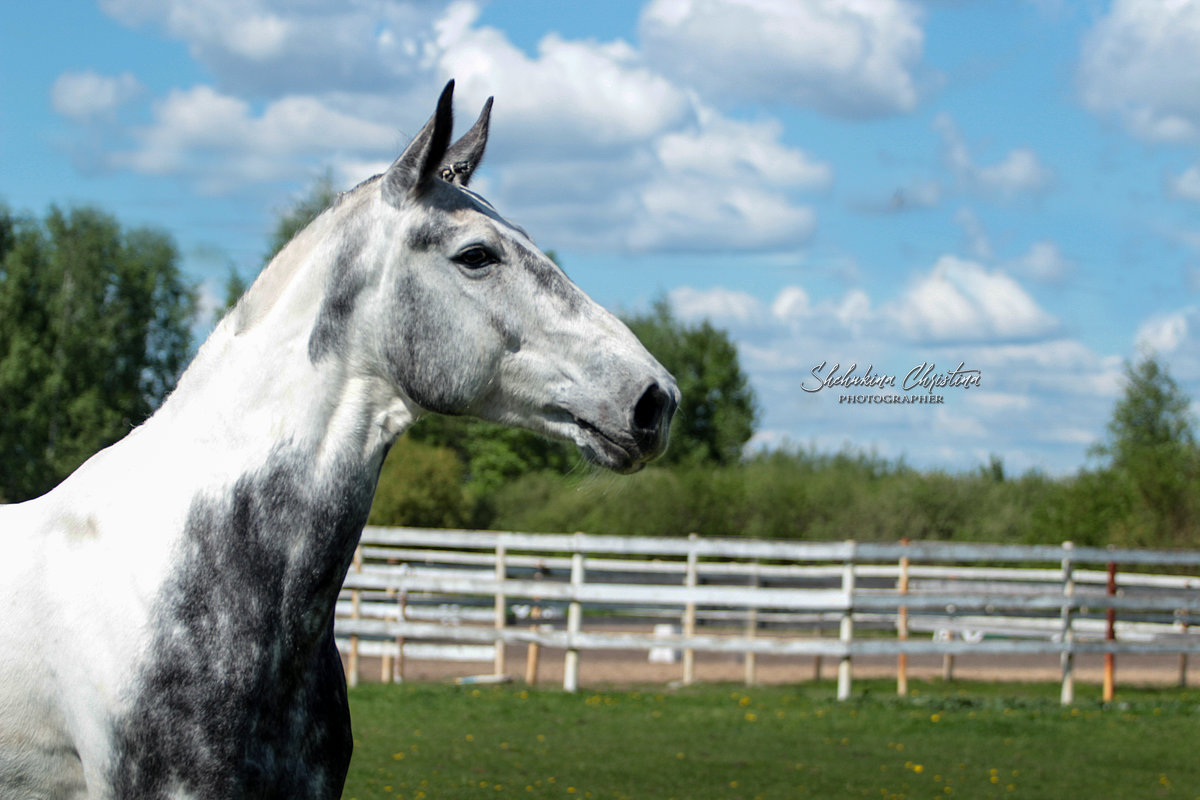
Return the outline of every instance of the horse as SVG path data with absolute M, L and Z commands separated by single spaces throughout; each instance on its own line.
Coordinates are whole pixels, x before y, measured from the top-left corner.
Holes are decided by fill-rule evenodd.
M 453 80 L 442 91 L 434 114 L 389 169 L 343 194 L 282 250 L 213 331 L 157 411 L 120 441 L 98 452 L 48 494 L 0 510 L 0 797 L 41 798 L 338 798 L 350 763 L 352 740 L 344 672 L 332 635 L 335 602 L 368 514 L 383 458 L 399 436 L 425 414 L 469 415 L 574 442 L 585 459 L 620 473 L 632 473 L 663 452 L 680 395 L 673 377 L 620 321 L 584 293 L 528 237 L 467 185 L 487 145 L 492 99 L 463 137 L 451 144 Z

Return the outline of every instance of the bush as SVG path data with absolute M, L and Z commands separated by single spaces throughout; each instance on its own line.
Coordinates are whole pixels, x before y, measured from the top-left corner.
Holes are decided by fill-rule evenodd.
M 473 522 L 474 507 L 463 488 L 463 467 L 452 450 L 414 441 L 404 436 L 392 449 L 383 466 L 369 518 L 370 524 L 379 525 L 429 527 L 463 527 Z

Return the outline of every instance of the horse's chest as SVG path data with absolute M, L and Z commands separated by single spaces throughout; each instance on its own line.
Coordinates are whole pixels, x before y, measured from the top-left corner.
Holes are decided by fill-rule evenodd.
M 221 674 L 202 664 L 162 666 L 149 675 L 130 714 L 116 726 L 112 786 L 116 797 L 157 798 L 188 796 L 211 798 L 336 798 L 340 793 L 350 756 L 351 736 L 341 664 L 331 642 L 299 674 L 268 669 L 255 676 L 248 669 Z
M 149 798 L 185 796 L 212 798 L 335 798 L 340 794 L 352 745 L 344 677 L 332 636 L 332 609 L 367 507 L 355 492 L 337 492 L 305 480 L 294 460 L 286 459 L 238 482 L 226 498 L 193 503 L 176 576 L 167 582 L 151 622 L 154 629 L 147 660 L 138 670 L 130 711 L 116 726 L 113 783 L 116 797 Z

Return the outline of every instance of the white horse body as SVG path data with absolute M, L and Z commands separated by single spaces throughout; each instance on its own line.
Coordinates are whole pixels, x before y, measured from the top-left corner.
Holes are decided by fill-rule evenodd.
M 461 142 L 449 147 L 450 85 L 435 116 L 387 173 L 347 194 L 286 247 L 209 339 L 159 412 L 123 440 L 98 453 L 50 494 L 0 509 L 0 737 L 0 798 L 339 797 L 349 757 L 350 737 L 344 682 L 332 635 L 332 611 L 390 444 L 424 412 L 467 413 L 576 441 L 587 458 L 620 471 L 631 471 L 662 451 L 678 392 L 671 378 L 620 323 L 580 292 L 515 228 L 464 187 L 483 152 L 489 108 Z

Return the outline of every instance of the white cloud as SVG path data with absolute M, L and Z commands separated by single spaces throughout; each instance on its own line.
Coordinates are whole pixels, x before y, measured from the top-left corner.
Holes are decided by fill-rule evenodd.
M 990 271 L 978 263 L 947 255 L 940 258 L 931 271 L 922 277 L 886 309 L 886 315 L 899 332 L 912 341 L 939 342 L 1034 338 L 1044 336 L 1057 326 L 1056 320 L 1036 303 L 1014 279 L 999 271 Z
M 1153 356 L 1158 358 L 1173 378 L 1182 385 L 1183 389 L 1194 398 L 1200 397 L 1200 307 L 1193 305 L 1170 311 L 1164 311 L 1151 315 L 1139 327 L 1135 337 L 1136 357 Z
M 1145 2 L 1141 0 L 1115 0 L 1108 14 L 1102 17 L 1084 38 L 1078 74 L 1079 87 L 1084 104 L 1094 112 L 1115 117 L 1134 135 L 1144 140 L 1158 142 L 1192 142 L 1200 140 L 1200 4 L 1193 2 Z
M 811 305 L 808 293 L 802 288 L 798 286 L 788 286 L 781 290 L 771 304 L 771 315 L 781 321 L 804 318 L 809 312 Z
M 870 3 L 823 0 L 801 3 L 782 0 L 652 0 L 641 13 L 640 32 L 648 58 L 663 72 L 710 95 L 736 102 L 767 100 L 811 107 L 839 117 L 872 117 L 911 111 L 920 99 L 915 73 L 922 55 L 924 36 L 917 7 L 902 0 L 878 0 Z
M 1028 148 L 1016 148 L 994 165 L 980 166 L 974 161 L 962 132 L 949 114 L 942 112 L 934 119 L 934 129 L 942 137 L 943 160 L 957 178 L 964 188 L 1004 199 L 1008 199 L 1025 194 L 1038 194 L 1048 189 L 1054 181 L 1054 172 L 1042 164 L 1035 153 Z
M 805 153 L 781 143 L 782 126 L 776 121 L 749 123 L 726 119 L 710 112 L 702 115 L 700 126 L 692 129 L 664 134 L 656 141 L 655 148 L 659 161 L 670 173 L 704 175 L 724 179 L 814 189 L 828 187 L 834 177 L 831 165 L 815 161 Z
M 105 76 L 89 70 L 81 72 L 65 72 L 57 78 L 51 89 L 51 103 L 56 112 L 78 121 L 110 115 L 141 92 L 143 86 L 133 75 L 127 72 L 116 76 Z
M 1019 148 L 1012 151 L 1001 161 L 994 165 L 978 168 L 974 177 L 985 190 L 1008 196 L 1024 193 L 1036 193 L 1042 191 L 1050 185 L 1053 177 L 1051 172 L 1042 165 L 1033 151 L 1027 148 Z
M 328 159 L 338 153 L 372 151 L 390 148 L 396 139 L 394 129 L 332 109 L 314 97 L 288 96 L 268 104 L 261 114 L 255 115 L 249 103 L 204 85 L 185 90 L 173 90 L 153 108 L 153 122 L 132 132 L 138 147 L 112 154 L 109 166 L 127 168 L 147 174 L 189 174 L 210 189 L 251 181 L 280 179 L 303 171 L 304 157 Z
M 638 190 L 639 212 L 635 213 L 626 240 L 628 246 L 636 250 L 672 249 L 677 251 L 722 249 L 763 250 L 780 249 L 799 245 L 810 237 L 816 225 L 815 212 L 809 207 L 794 204 L 782 193 L 743 182 L 728 182 L 698 177 L 663 175 L 651 179 Z
M 368 3 L 346 3 L 339 0 L 307 0 L 303 3 L 276 0 L 100 0 L 104 12 L 129 26 L 155 25 L 170 36 L 186 43 L 192 56 L 209 68 L 223 90 L 273 96 L 297 92 L 348 91 L 391 91 L 394 95 L 428 70 L 435 22 L 443 13 L 443 5 L 384 0 Z
M 873 298 L 857 287 L 839 296 L 823 295 L 805 286 L 786 286 L 765 299 L 733 287 L 678 290 L 669 297 L 685 319 L 709 318 L 728 331 L 738 348 L 741 363 L 764 404 L 763 433 L 755 438 L 755 446 L 803 443 L 834 451 L 847 445 L 921 463 L 934 463 L 953 468 L 971 468 L 997 452 L 1010 468 L 1065 472 L 1081 462 L 1086 446 L 1099 437 L 1121 387 L 1121 358 L 1098 354 L 1079 340 L 1053 335 L 1057 326 L 1006 274 L 946 256 L 909 289 L 896 295 Z M 853 364 L 856 374 L 892 375 L 900 386 L 910 371 L 927 364 L 938 375 L 959 367 L 980 371 L 982 385 L 968 390 L 943 391 L 944 401 L 939 405 L 845 404 L 839 399 L 845 392 L 836 387 L 815 392 L 814 368 L 825 362 L 824 376 L 835 367 L 844 375 Z M 957 319 L 961 329 L 930 332 L 933 323 L 924 318 L 906 333 L 895 316 L 935 297 L 930 314 L 966 309 Z
M 1135 340 L 1139 349 L 1165 355 L 1173 353 L 1193 335 L 1200 330 L 1200 310 L 1192 307 L 1176 311 L 1154 315 L 1146 320 L 1138 329 Z
M 972 257 L 984 261 L 990 261 L 994 256 L 994 250 L 984 225 L 975 212 L 969 208 L 963 207 L 955 214 L 954 221 L 962 229 L 966 239 L 966 250 Z
M 182 0 L 105 0 L 104 10 L 129 25 L 153 24 L 185 42 L 218 79 L 213 85 L 172 89 L 151 107 L 150 122 L 127 132 L 127 141 L 104 159 L 107 167 L 188 178 L 206 192 L 223 192 L 241 184 L 304 177 L 328 163 L 347 186 L 394 158 L 405 133 L 412 135 L 432 110 L 432 99 L 446 79 L 455 77 L 457 106 L 471 115 L 490 94 L 497 97 L 488 164 L 478 183 L 503 210 L 561 248 L 788 250 L 806 242 L 816 227 L 816 215 L 799 193 L 826 190 L 834 180 L 831 166 L 782 141 L 783 127 L 771 118 L 745 122 L 726 117 L 646 61 L 627 41 L 571 40 L 548 33 L 530 54 L 513 44 L 502 31 L 479 24 L 479 7 L 468 1 L 441 6 L 382 1 L 368 6 L 317 0 L 299 6 L 278 0 L 218 0 L 200 5 Z
M 1014 271 L 1038 282 L 1052 284 L 1062 283 L 1074 268 L 1074 264 L 1064 256 L 1058 245 L 1051 241 L 1042 240 L 1033 243 L 1025 254 L 1014 261 L 1011 267 Z
M 668 295 L 674 312 L 681 318 L 687 320 L 707 318 L 716 321 L 745 323 L 762 317 L 762 305 L 757 299 L 745 292 L 719 287 L 703 290 L 683 286 L 672 290 Z
M 478 107 L 489 94 L 498 96 L 497 131 L 507 149 L 543 159 L 555 152 L 576 152 L 584 147 L 608 148 L 640 143 L 688 120 L 693 110 L 686 93 L 642 64 L 636 51 L 625 42 L 570 41 L 550 33 L 538 43 L 537 57 L 532 59 L 494 28 L 474 26 L 477 8 L 464 4 L 453 6 L 437 26 L 438 66 L 444 78 L 454 77 L 459 98 Z
M 1182 173 L 1168 179 L 1168 191 L 1171 196 L 1180 199 L 1196 202 L 1200 202 L 1200 163 L 1189 167 Z

